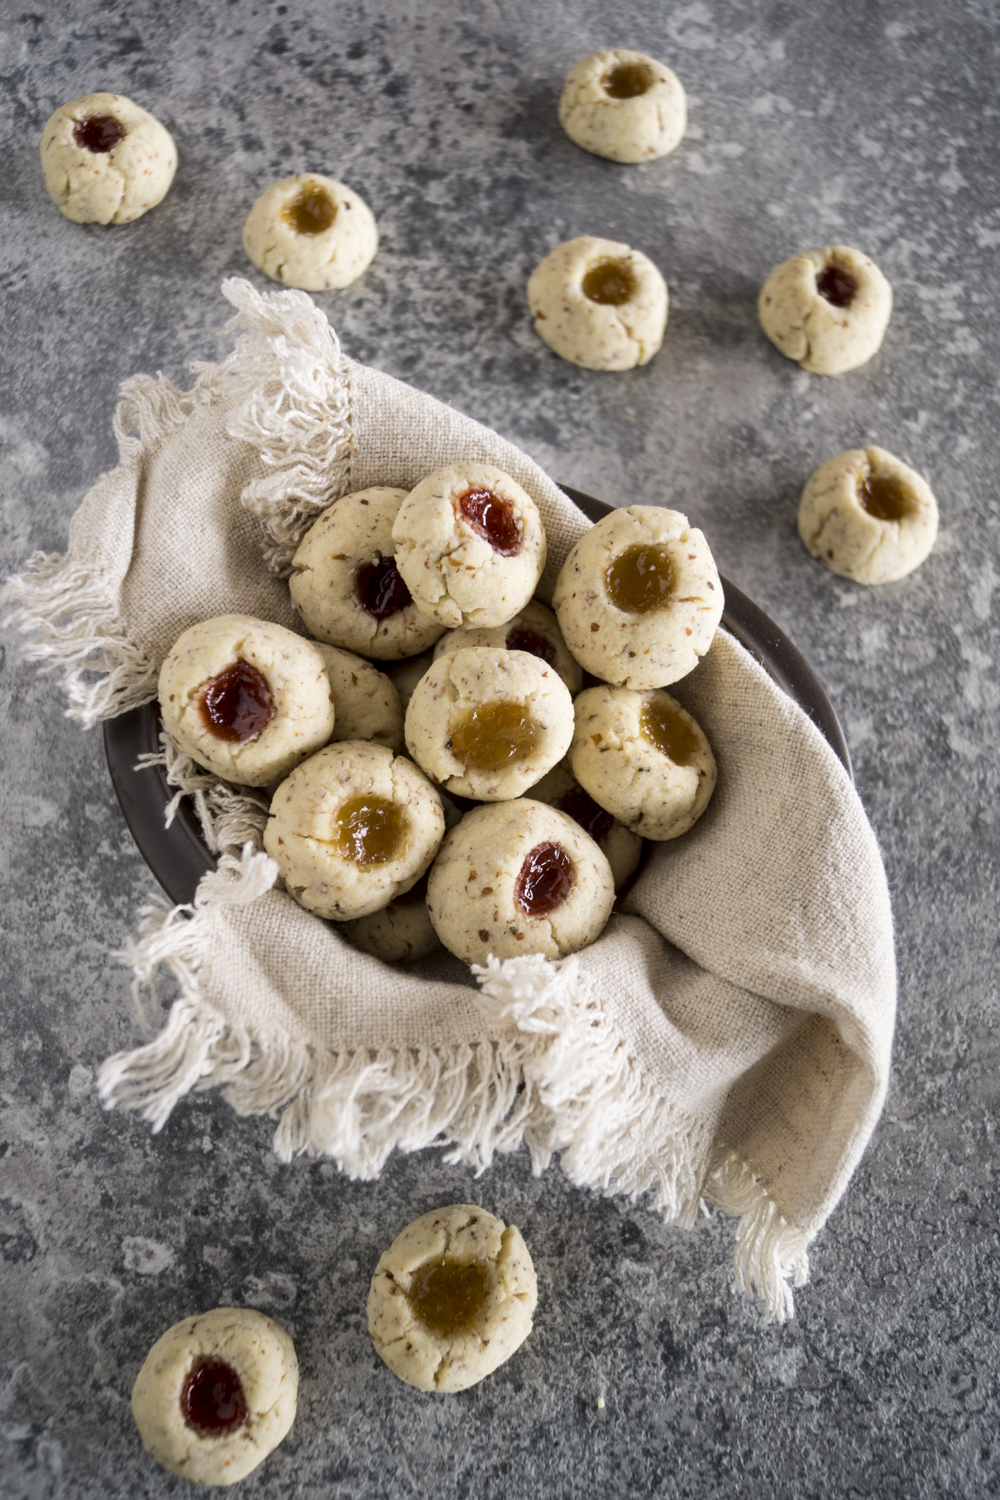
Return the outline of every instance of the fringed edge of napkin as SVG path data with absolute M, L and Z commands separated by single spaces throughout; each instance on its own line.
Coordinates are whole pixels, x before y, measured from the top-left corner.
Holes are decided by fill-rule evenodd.
M 269 815 L 269 803 L 264 797 L 248 787 L 227 782 L 198 765 L 161 729 L 159 736 L 160 750 L 140 754 L 134 770 L 162 767 L 168 786 L 175 792 L 164 808 L 164 828 L 171 827 L 185 798 L 190 799 L 207 849 L 213 854 L 238 855 L 249 842 L 257 852 L 263 848 L 263 834 Z
M 244 487 L 240 503 L 261 523 L 266 539 L 261 550 L 264 562 L 271 573 L 287 577 L 301 537 L 316 518 L 346 491 L 355 444 L 351 428 L 350 393 L 346 362 L 337 337 L 324 312 L 302 291 L 259 293 L 248 281 L 233 277 L 222 282 L 222 293 L 239 311 L 226 330 L 243 330 L 226 363 L 227 393 L 235 408 L 225 427 L 230 436 L 252 444 L 269 472 Z
M 345 489 L 353 449 L 346 364 L 326 316 L 303 292 L 289 291 L 260 295 L 248 281 L 233 277 L 223 283 L 222 292 L 238 311 L 222 331 L 241 335 L 222 364 L 193 363 L 193 388 L 182 392 L 164 377 L 136 376 L 124 382 L 112 422 L 121 467 L 136 466 L 152 446 L 170 437 L 199 407 L 223 396 L 234 406 L 226 427 L 231 437 L 252 443 L 268 472 L 245 488 L 240 501 L 260 522 L 266 538 L 262 549 L 265 565 L 273 572 L 286 575 L 301 533 Z M 91 558 L 73 523 L 67 554 L 33 553 L 21 573 L 8 578 L 0 592 L 0 605 L 8 607 L 2 623 L 29 637 L 21 648 L 25 660 L 41 663 L 41 671 L 59 671 L 68 702 L 67 715 L 87 728 L 153 700 L 160 666 L 130 640 L 115 601 L 121 580 L 112 577 Z M 103 475 L 87 496 L 91 508 L 100 508 L 102 489 L 115 485 L 117 471 Z
M 167 756 L 168 780 L 192 797 L 210 849 L 222 852 L 218 872 L 204 878 L 193 907 L 144 907 L 139 940 L 120 955 L 131 964 L 140 1011 L 165 965 L 181 988 L 162 1033 L 146 1046 L 108 1059 L 98 1075 L 102 1101 L 138 1111 L 159 1131 L 183 1096 L 218 1086 L 237 1113 L 280 1115 L 274 1146 L 283 1161 L 308 1151 L 330 1156 L 352 1177 L 376 1177 L 393 1149 L 447 1148 L 446 1160 L 487 1168 L 494 1154 L 527 1145 L 536 1174 L 557 1154 L 574 1183 L 636 1200 L 645 1193 L 667 1220 L 690 1227 L 704 1198 L 739 1218 L 734 1285 L 763 1299 L 769 1316 L 782 1321 L 793 1312 L 791 1288 L 806 1281 L 808 1237 L 783 1217 L 747 1164 L 731 1153 L 714 1160 L 708 1132 L 677 1112 L 648 1082 L 592 993 L 588 976 L 575 958 L 553 965 L 538 957 L 496 962 L 480 973 L 480 1002 L 491 1039 L 451 1046 L 320 1052 L 283 1034 L 256 1035 L 227 1021 L 201 992 L 201 928 L 213 905 L 255 900 L 274 884 L 274 863 L 256 850 L 264 815 L 252 797 Z M 233 405 L 225 427 L 232 438 L 253 443 L 267 472 L 245 488 L 240 501 L 264 529 L 264 561 L 272 572 L 285 575 L 303 530 L 347 488 L 352 451 L 348 378 L 336 335 L 311 299 L 295 290 L 261 295 L 246 280 L 231 278 L 222 291 L 238 311 L 225 330 L 242 334 L 222 364 L 195 364 L 196 383 L 184 393 L 163 377 L 137 376 L 124 383 L 113 423 L 122 466 L 137 465 L 151 446 L 168 438 L 199 406 L 224 396 Z M 7 624 L 29 636 L 23 655 L 62 675 L 70 716 L 87 728 L 154 698 L 159 667 L 129 640 L 115 603 L 119 583 L 96 565 L 72 530 L 67 555 L 36 553 L 0 592 Z M 89 493 L 95 506 L 116 475 L 109 473 Z
M 275 863 L 248 843 L 239 855 L 223 853 L 217 872 L 205 877 L 193 905 L 172 908 L 163 902 L 142 909 L 139 938 L 118 956 L 133 968 L 133 993 L 141 1013 L 156 999 L 160 970 L 169 970 L 180 989 L 163 1030 L 148 1045 L 110 1057 L 98 1072 L 98 1091 L 104 1106 L 134 1109 L 158 1132 L 184 1096 L 217 1087 L 239 1115 L 278 1118 L 273 1144 L 281 1161 L 303 1154 L 329 1156 L 350 1178 L 377 1178 L 393 1150 L 445 1149 L 445 1160 L 487 1170 L 494 1156 L 527 1146 L 536 1176 L 559 1154 L 561 1167 L 576 1185 L 635 1200 L 650 1193 L 649 1206 L 669 1221 L 691 1228 L 704 1199 L 738 1217 L 734 1287 L 763 1299 L 769 1318 L 782 1321 L 794 1312 L 789 1279 L 802 1286 L 807 1276 L 806 1236 L 780 1214 L 746 1164 L 732 1154 L 713 1160 L 710 1132 L 676 1110 L 650 1083 L 594 994 L 591 978 L 575 956 L 554 964 L 538 956 L 489 962 L 475 971 L 487 1040 L 429 1046 L 320 1049 L 279 1032 L 258 1033 L 224 1018 L 204 992 L 200 972 L 214 906 L 252 902 L 273 887 Z
M 88 727 L 147 702 L 155 695 L 156 668 L 143 651 L 130 643 L 115 607 L 109 580 L 97 569 L 68 555 L 37 553 L 30 555 L 21 574 L 9 577 L 0 591 L 0 604 L 10 606 L 1 623 L 33 638 L 23 642 L 22 658 L 39 664 L 42 672 L 59 671 L 68 702 L 66 716 Z
M 794 1298 L 792 1288 L 806 1285 L 809 1272 L 808 1248 L 812 1237 L 790 1222 L 767 1195 L 765 1188 L 748 1164 L 734 1152 L 728 1152 L 715 1162 L 703 1190 L 704 1199 L 738 1220 L 734 1259 L 733 1289 L 750 1297 L 757 1296 L 763 1301 L 769 1321 L 783 1322 L 794 1316 Z
M 21 647 L 24 659 L 42 663 L 41 671 L 58 671 L 69 703 L 65 714 L 87 728 L 146 703 L 155 697 L 159 665 L 130 640 L 115 601 L 119 583 L 94 562 L 78 534 L 80 511 L 70 527 L 70 545 L 67 554 L 33 553 L 21 574 L 9 577 L 0 591 L 0 604 L 11 607 L 2 623 L 30 637 Z M 218 366 L 202 366 L 203 373 L 192 389 L 183 393 L 164 377 L 134 376 L 124 382 L 112 422 L 121 467 L 137 466 L 144 452 L 183 426 L 198 405 L 215 397 Z M 118 470 L 101 476 L 84 503 L 98 510 L 104 489 L 111 490 Z

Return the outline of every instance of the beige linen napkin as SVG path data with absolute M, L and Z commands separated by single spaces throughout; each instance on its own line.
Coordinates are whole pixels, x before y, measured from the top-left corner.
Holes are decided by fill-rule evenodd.
M 690 1225 L 704 1200 L 738 1216 L 735 1280 L 783 1318 L 807 1272 L 807 1248 L 842 1195 L 878 1118 L 886 1090 L 895 1006 L 894 950 L 886 880 L 874 837 L 846 771 L 812 723 L 735 641 L 722 631 L 700 667 L 672 690 L 705 728 L 720 764 L 719 786 L 705 816 L 685 838 L 657 846 L 625 905 L 593 947 L 559 964 L 532 957 L 488 964 L 475 989 L 457 960 L 408 972 L 359 953 L 275 886 L 276 866 L 260 851 L 261 805 L 168 752 L 169 778 L 196 797 L 220 869 L 202 880 L 193 907 L 148 909 L 129 957 L 140 989 L 168 969 L 180 988 L 165 1028 L 148 1046 L 108 1059 L 99 1079 L 104 1102 L 138 1108 L 158 1129 L 185 1093 L 220 1085 L 237 1111 L 278 1115 L 278 1153 L 325 1152 L 352 1176 L 375 1177 L 391 1151 L 443 1145 L 450 1159 L 487 1167 L 494 1153 L 526 1145 L 539 1172 L 556 1152 L 575 1183 L 639 1196 L 672 1220 Z M 493 433 L 423 394 L 343 357 L 324 316 L 302 292 L 261 294 L 237 279 L 223 284 L 242 334 L 221 366 L 203 366 L 190 393 L 142 376 L 127 382 L 115 420 L 122 463 L 91 490 L 73 521 L 66 557 L 36 556 L 4 592 L 31 656 L 62 672 L 72 716 L 87 726 L 154 698 L 159 665 L 178 633 L 202 618 L 236 610 L 301 629 L 281 575 L 310 520 L 340 495 L 375 484 L 409 488 L 430 471 L 464 459 L 492 462 L 513 475 L 539 504 L 549 539 L 548 588 L 587 520 L 531 460 Z

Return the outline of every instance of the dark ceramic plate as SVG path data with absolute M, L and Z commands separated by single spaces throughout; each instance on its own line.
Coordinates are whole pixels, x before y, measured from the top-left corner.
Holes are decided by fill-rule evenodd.
M 197 821 L 189 802 L 184 800 L 170 829 L 164 827 L 164 809 L 172 796 L 162 767 L 135 769 L 141 754 L 159 750 L 160 723 L 157 705 L 152 702 L 104 723 L 104 743 L 112 783 L 126 822 L 146 862 L 171 900 L 180 905 L 191 901 L 201 877 L 215 865 L 202 839 Z M 839 721 L 822 685 L 803 656 L 762 610 L 724 578 L 725 605 L 722 624 L 762 665 L 772 678 L 813 720 L 851 775 L 849 751 Z M 591 520 L 597 521 L 613 508 L 598 500 L 563 485 L 563 490 Z

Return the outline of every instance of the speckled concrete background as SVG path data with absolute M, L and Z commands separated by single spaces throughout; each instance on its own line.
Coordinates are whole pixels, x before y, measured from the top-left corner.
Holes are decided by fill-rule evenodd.
M 558 478 L 610 500 L 674 503 L 706 530 L 722 570 L 785 628 L 824 678 L 847 730 L 861 792 L 883 846 L 898 919 L 901 1001 L 894 1076 L 885 1116 L 850 1190 L 818 1242 L 794 1323 L 768 1328 L 727 1290 L 732 1225 L 713 1216 L 691 1234 L 665 1228 L 643 1209 L 575 1192 L 556 1170 L 535 1181 L 519 1156 L 477 1181 L 430 1155 L 393 1161 L 379 1184 L 347 1184 L 327 1164 L 277 1164 L 265 1121 L 241 1121 L 210 1097 L 182 1106 L 162 1135 L 95 1104 L 93 1073 L 105 1055 L 142 1038 L 123 969 L 112 960 L 156 886 L 123 828 L 99 742 L 66 722 L 54 684 L 19 664 L 8 637 L 3 679 L 3 912 L 0 1495 L 19 1498 L 178 1496 L 188 1491 L 143 1455 L 128 1415 L 129 1387 L 148 1346 L 166 1325 L 193 1310 L 234 1300 L 272 1311 L 296 1338 L 304 1379 L 292 1436 L 243 1488 L 250 1495 L 317 1497 L 825 1496 L 975 1496 L 1000 1493 L 998 1418 L 997 1014 L 997 486 L 998 9 L 988 0 L 845 0 L 844 4 L 620 1 L 611 15 L 593 0 L 422 1 L 275 4 L 65 0 L 59 7 L 2 6 L 0 123 L 5 167 L 2 444 L 5 572 L 35 549 L 63 551 L 69 515 L 114 452 L 109 419 L 122 378 L 158 368 L 184 382 L 189 359 L 218 357 L 222 275 L 247 272 L 239 231 L 249 204 L 271 178 L 310 167 L 349 181 L 377 213 L 383 244 L 370 273 L 350 291 L 321 297 L 348 350 L 459 406 L 523 445 Z M 522 1226 L 540 1274 L 537 1330 L 513 1363 L 465 1396 L 431 1400 L 394 1382 L 371 1351 L 363 1319 L 367 1283 L 380 1249 L 411 1216 L 455 1198 L 479 1201 Z M 673 298 L 666 346 L 650 367 L 624 376 L 593 375 L 560 362 L 533 337 L 522 289 L 548 246 L 583 231 L 630 240 L 662 266 Z M 841 449 L 875 440 L 929 475 L 944 521 L 936 553 L 912 579 L 873 592 L 836 580 L 808 558 L 795 533 L 796 496 L 812 468 Z M 41 125 L 56 104 L 101 87 L 132 94 L 175 132 L 182 164 L 165 204 L 128 229 L 73 226 L 48 203 L 36 158 Z M 896 288 L 895 314 L 880 356 L 837 381 L 804 375 L 770 348 L 755 325 L 755 292 L 769 268 L 798 249 L 839 239 L 873 254 Z M 625 169 L 579 152 L 561 133 L 554 111 L 562 76 L 577 57 L 608 43 L 647 49 L 673 66 L 690 92 L 690 132 L 673 157 Z

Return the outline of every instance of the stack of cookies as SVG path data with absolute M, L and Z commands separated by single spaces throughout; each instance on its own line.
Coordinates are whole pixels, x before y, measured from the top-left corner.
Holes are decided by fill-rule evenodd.
M 193 760 L 232 783 L 262 788 L 271 798 L 264 843 L 294 900 L 320 917 L 337 922 L 357 946 L 390 962 L 424 957 L 440 943 L 469 964 L 535 952 L 554 959 L 583 948 L 604 930 L 618 890 L 638 868 L 644 838 L 668 841 L 686 832 L 703 813 L 716 783 L 715 761 L 703 730 L 665 689 L 692 670 L 707 650 L 723 613 L 722 585 L 704 537 L 677 512 L 638 505 L 611 513 L 577 542 L 558 576 L 551 607 L 534 597 L 546 562 L 546 536 L 535 502 L 510 476 L 489 465 L 465 464 L 436 471 L 410 491 L 379 486 L 343 497 L 316 519 L 294 556 L 289 590 L 312 642 L 271 623 L 232 615 L 194 625 L 175 643 L 160 672 L 160 701 L 166 731 Z

